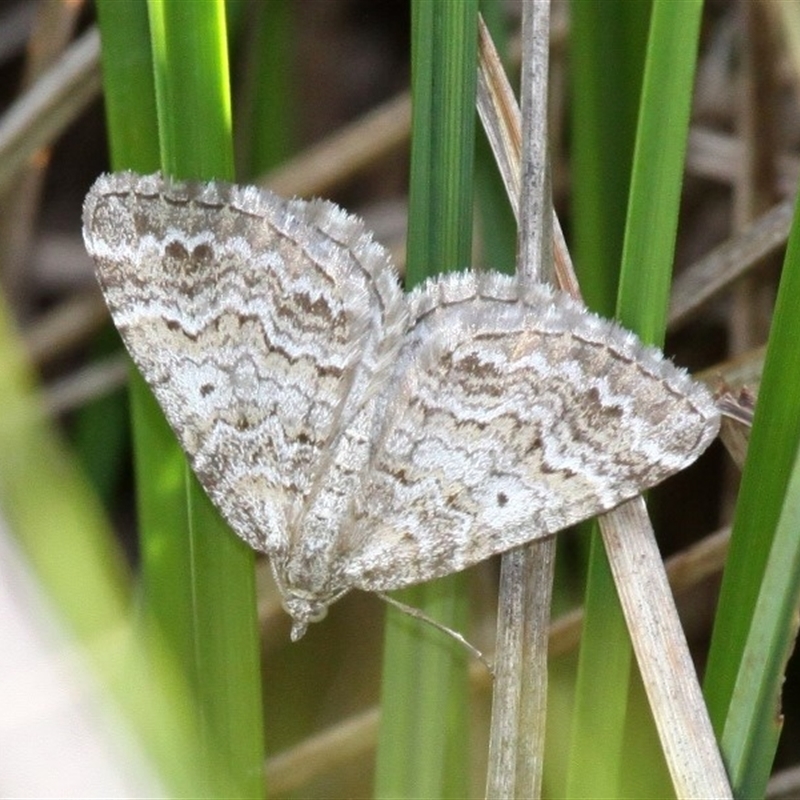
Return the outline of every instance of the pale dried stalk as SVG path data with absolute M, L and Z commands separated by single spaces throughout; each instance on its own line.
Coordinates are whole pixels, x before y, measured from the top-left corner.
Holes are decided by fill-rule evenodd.
M 5 191 L 0 202 L 0 252 L 2 256 L 2 279 L 6 297 L 18 320 L 27 317 L 29 312 L 30 290 L 28 262 L 35 225 L 41 203 L 41 195 L 49 154 L 41 153 L 35 158 L 29 159 L 25 167 L 21 169 L 15 180 Z M 80 4 L 51 1 L 39 4 L 27 48 L 21 87 L 23 92 L 30 86 L 56 62 L 68 45 L 78 20 Z
M 517 170 L 520 174 L 519 249 L 517 268 L 520 278 L 526 282 L 552 283 L 554 277 L 552 251 L 552 200 L 548 140 L 548 116 L 549 0 L 540 0 L 536 3 L 528 3 L 523 6 L 522 25 L 523 54 L 521 68 L 522 158 Z
M 520 112 L 516 99 L 507 80 L 503 66 L 487 28 L 481 17 L 479 23 L 479 66 L 477 86 L 477 106 L 480 119 L 495 158 L 515 219 L 519 220 L 521 173 L 520 167 L 521 159 L 522 138 Z
M 674 281 L 668 318 L 669 327 L 677 326 L 690 316 L 698 312 L 702 307 L 737 280 L 759 265 L 760 261 L 786 244 L 792 220 L 795 200 L 791 198 L 776 205 L 760 216 L 741 232 L 722 243 L 682 272 Z
M 411 124 L 411 93 L 406 91 L 398 95 L 362 117 L 308 148 L 296 157 L 285 162 L 259 180 L 259 184 L 269 188 L 279 194 L 306 196 L 322 194 L 353 174 L 389 154 L 408 141 Z
M 375 747 L 379 722 L 379 709 L 375 707 L 347 719 L 315 735 L 308 737 L 299 745 L 269 758 L 265 768 L 265 781 L 272 796 L 281 796 L 297 790 L 310 783 L 313 779 Z
M 95 398 L 109 393 L 114 388 L 122 386 L 130 377 L 130 363 L 128 358 L 120 352 L 115 355 L 93 360 L 89 365 L 79 368 L 48 386 L 44 394 L 44 409 L 47 416 L 56 417 L 84 407 Z
M 707 178 L 731 185 L 736 182 L 740 163 L 745 154 L 746 145 L 738 136 L 700 126 L 693 126 L 689 134 L 686 162 L 687 174 Z M 777 174 L 775 181 L 775 189 L 781 196 L 789 196 L 795 194 L 800 173 L 800 159 L 793 153 L 785 151 L 778 154 L 775 159 Z
M 643 499 L 639 497 L 626 503 L 599 519 L 600 528 L 641 674 L 676 793 L 679 798 L 731 798 L 732 794 L 696 676 Z
M 767 800 L 794 800 L 794 798 L 800 797 L 800 765 L 796 765 L 772 775 L 767 785 L 766 796 Z
M 524 791 L 529 791 L 532 798 L 540 797 L 541 773 L 541 755 L 544 745 L 543 728 L 546 700 L 546 676 L 547 644 L 546 637 L 537 637 L 537 631 L 528 616 L 549 613 L 549 590 L 545 598 L 532 598 L 533 584 L 539 571 L 546 590 L 552 583 L 552 548 L 542 553 L 548 560 L 546 564 L 539 557 L 539 542 L 504 553 L 501 560 L 495 663 L 486 793 L 486 798 L 511 798 L 524 796 Z M 527 687 L 525 678 L 529 652 L 534 664 L 532 685 Z M 522 721 L 534 715 L 533 726 L 527 729 Z
M 602 534 L 634 648 L 675 788 L 679 797 L 732 797 L 731 792 L 685 639 L 643 501 L 638 497 L 600 518 Z M 487 107 L 481 111 L 481 117 L 495 115 L 498 124 L 514 115 L 496 113 Z M 479 95 L 479 101 L 490 101 L 501 92 Z M 515 140 L 513 135 L 490 137 L 495 141 Z M 562 266 L 568 266 L 568 257 L 564 257 Z M 642 593 L 642 586 L 647 586 L 647 593 Z M 556 241 L 556 254 L 561 243 Z
M 477 105 L 480 118 L 494 155 L 515 218 L 519 221 L 520 171 L 522 131 L 521 115 L 501 62 L 487 29 L 481 20 L 479 35 L 480 66 L 478 80 Z M 557 282 L 560 288 L 579 300 L 581 295 L 559 220 L 551 208 L 551 217 L 553 258 Z
M 5 191 L 13 177 L 39 149 L 47 144 L 85 109 L 100 90 L 99 35 L 96 28 L 92 28 L 72 44 L 51 68 L 36 81 L 34 85 L 11 106 L 0 121 L 0 192 Z
M 495 661 L 495 670 L 486 793 L 487 798 L 538 798 L 541 794 L 544 754 L 547 689 L 547 630 L 549 622 L 556 540 L 552 537 L 525 545 L 502 555 Z M 552 281 L 552 204 L 547 145 L 547 116 L 550 0 L 523 4 L 522 29 L 522 74 L 521 78 L 522 134 L 503 137 L 503 142 L 522 141 L 521 168 L 518 148 L 504 151 L 507 174 L 519 176 L 519 240 L 517 270 L 521 280 L 532 282 Z M 486 53 L 488 34 L 481 22 L 481 52 Z M 506 191 L 513 197 L 516 189 L 509 186 Z
M 93 288 L 92 290 L 74 294 L 49 311 L 41 315 L 34 324 L 24 331 L 24 342 L 31 360 L 40 367 L 57 359 L 70 349 L 88 341 L 108 321 L 108 310 L 99 291 Z

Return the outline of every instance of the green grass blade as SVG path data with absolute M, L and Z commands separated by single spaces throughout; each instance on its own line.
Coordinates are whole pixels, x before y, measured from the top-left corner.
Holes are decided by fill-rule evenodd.
M 137 476 L 137 499 L 141 536 L 143 594 L 146 606 L 185 665 L 203 712 L 205 753 L 194 765 L 199 793 L 253 797 L 263 793 L 261 774 L 263 756 L 258 649 L 251 552 L 228 532 L 193 479 L 189 478 L 188 500 L 186 463 L 151 394 L 137 374 L 131 384 Z M 174 175 L 231 177 L 230 109 L 223 9 L 220 3 L 150 5 L 157 56 L 151 54 L 146 5 L 108 0 L 101 9 L 108 117 L 114 167 L 150 171 L 158 167 L 158 131 L 166 144 L 163 161 Z M 162 108 L 157 126 L 153 62 Z M 227 764 L 224 773 L 217 768 L 220 762 Z
M 582 635 L 578 663 L 565 797 L 612 797 L 620 794 L 620 777 L 619 765 L 623 757 L 631 659 L 631 645 L 624 619 L 618 603 L 613 579 L 599 532 L 593 527 L 584 607 L 587 612 Z
M 490 146 L 482 127 L 478 126 L 475 156 L 475 185 L 476 207 L 482 251 L 479 255 L 481 260 L 474 259 L 474 266 L 513 274 L 516 266 L 517 234 L 516 221 Z M 480 10 L 494 43 L 507 70 L 508 33 L 505 26 L 506 20 L 505 8 L 496 0 L 484 0 L 480 5 Z
M 185 604 L 172 611 L 186 627 L 181 637 L 192 649 L 184 654 L 193 666 L 196 689 L 206 725 L 207 747 L 221 753 L 233 776 L 230 785 L 217 787 L 214 775 L 209 775 L 209 791 L 231 796 L 252 797 L 262 796 L 263 730 L 259 668 L 259 650 L 252 551 L 227 528 L 187 467 L 188 535 L 173 531 L 167 539 L 160 538 L 161 548 L 173 550 L 171 557 L 151 560 L 150 584 L 157 580 L 177 582 L 176 598 Z M 224 2 L 173 3 L 151 0 L 148 5 L 152 39 L 162 168 L 174 177 L 233 178 L 231 115 Z M 164 573 L 178 562 L 182 567 L 178 576 Z
M 193 765 L 201 756 L 198 720 L 182 676 L 176 672 L 176 665 L 160 648 L 160 632 L 138 628 L 122 635 L 128 651 L 117 653 L 109 678 L 113 689 L 122 695 L 128 715 L 143 735 L 145 746 L 177 795 L 199 794 L 204 788 Z M 115 169 L 128 168 L 148 173 L 158 167 L 158 145 L 151 51 L 146 7 L 138 0 L 97 0 L 97 11 L 101 37 L 106 118 L 112 163 Z M 148 459 L 137 459 L 137 469 L 148 478 L 139 482 L 140 527 L 148 530 L 147 514 L 169 530 L 181 530 L 183 526 L 169 524 L 175 519 L 167 505 L 147 501 L 147 489 L 163 485 L 163 478 L 182 475 L 180 456 L 159 459 L 159 450 L 141 446 L 143 427 L 134 430 L 134 446 L 147 453 Z M 161 441 L 170 434 L 150 393 L 140 376 L 132 370 L 130 388 L 133 413 L 148 402 L 154 410 L 151 415 L 161 427 Z M 109 601 L 96 596 L 94 581 L 79 573 L 75 577 L 75 595 L 86 608 L 114 608 Z M 131 625 L 129 610 L 120 624 L 121 631 Z M 91 558 L 82 557 L 81 565 L 91 564 Z M 185 516 L 179 507 L 176 519 L 183 520 Z
M 270 2 L 250 4 L 250 15 L 243 33 L 243 58 L 239 59 L 241 70 L 241 85 L 236 100 L 236 121 L 235 130 L 237 171 L 240 177 L 257 176 L 274 167 L 291 154 L 295 140 L 294 119 L 295 93 L 296 85 L 292 59 L 295 45 L 295 17 L 298 6 L 290 0 L 270 0 Z
M 778 714 L 786 664 L 793 650 L 798 627 L 796 610 L 800 601 L 800 540 L 797 535 L 800 525 L 800 450 L 798 450 L 790 474 L 783 507 L 780 514 L 737 679 L 733 689 L 730 707 L 722 738 L 722 747 L 731 769 L 731 780 L 736 797 L 764 797 L 783 721 Z
M 573 250 L 584 299 L 591 308 L 610 316 L 615 306 L 636 127 L 650 8 L 650 3 L 613 0 L 605 3 L 571 3 L 570 59 L 572 94 L 572 133 L 571 162 L 573 173 Z M 622 678 L 630 671 L 631 652 L 627 629 L 618 617 L 611 625 L 598 611 L 594 618 L 603 622 L 586 627 L 582 639 L 566 783 L 566 796 L 613 796 L 619 789 L 619 764 L 623 746 L 629 684 Z M 593 609 L 618 609 L 615 587 L 596 525 L 581 525 L 583 535 L 591 531 L 585 603 Z
M 628 206 L 616 315 L 626 327 L 638 333 L 646 342 L 663 343 L 677 223 L 702 4 L 697 0 L 680 4 L 656 0 L 652 9 Z M 607 561 L 601 546 L 595 540 L 592 547 L 586 593 L 584 630 L 576 692 L 571 763 L 567 785 L 568 796 L 618 796 L 625 773 L 611 774 L 608 766 L 621 764 L 626 723 L 622 696 L 628 692 L 631 652 L 624 619 L 616 597 Z M 591 749 L 597 772 L 589 772 L 581 754 Z M 610 640 L 616 650 L 610 663 L 607 647 Z M 602 720 L 603 736 L 597 736 L 597 720 Z M 617 709 L 615 718 L 609 718 L 609 709 Z M 602 686 L 598 678 L 598 670 L 603 678 Z
M 570 7 L 571 28 L 570 32 L 571 136 L 570 164 L 573 177 L 571 198 L 572 250 L 584 300 L 589 307 L 608 316 L 614 312 L 617 294 L 617 282 L 621 258 L 633 151 L 651 4 L 640 0 L 607 0 L 601 3 L 573 2 Z
M 103 397 L 93 399 L 76 412 L 71 423 L 69 432 L 70 440 L 88 478 L 104 504 L 110 506 L 117 490 L 126 476 L 124 464 L 129 450 L 129 411 L 125 388 L 120 388 Z M 101 359 L 119 351 L 119 337 L 109 327 L 92 344 L 92 357 Z
M 472 192 L 475 127 L 475 104 L 477 36 L 477 2 L 433 3 L 417 0 L 412 5 L 412 81 L 413 119 L 407 274 L 407 286 L 416 284 L 433 272 L 468 267 L 472 232 Z M 468 792 L 466 763 L 468 699 L 465 652 L 442 634 L 388 608 L 382 691 L 382 708 L 375 794 L 380 797 L 464 797 Z M 404 592 L 402 599 L 452 627 L 463 630 L 466 622 L 465 577 L 455 576 Z
M 409 227 L 406 285 L 410 289 L 432 274 L 466 268 L 470 265 L 472 229 L 472 179 L 474 162 L 475 98 L 477 51 L 477 3 L 470 1 L 465 3 L 430 4 L 419 2 L 412 3 L 412 157 L 409 205 Z
M 141 376 L 132 368 L 129 386 L 136 474 L 137 508 L 145 605 L 154 614 L 165 636 L 177 653 L 187 653 L 191 646 L 185 623 L 169 609 L 188 605 L 190 594 L 186 591 L 176 604 L 176 594 L 184 584 L 179 580 L 165 580 L 150 567 L 175 555 L 175 548 L 162 548 L 161 543 L 187 530 L 186 505 L 182 490 L 184 478 L 184 459 L 158 406 Z M 99 0 L 98 8 L 103 60 L 104 92 L 112 168 L 152 172 L 159 167 L 158 133 L 152 55 L 146 6 L 137 0 Z M 173 559 L 162 571 L 178 577 L 186 571 L 184 558 Z
M 232 127 L 224 2 L 209 0 L 202 3 L 172 3 L 165 0 L 148 0 L 152 38 L 162 167 L 172 177 L 233 179 Z
M 674 3 L 669 0 L 656 0 L 653 4 L 631 183 L 617 306 L 617 317 L 624 326 L 636 332 L 645 342 L 659 346 L 663 345 L 670 288 L 687 140 L 702 7 L 701 0 Z
M 141 172 L 152 172 L 159 167 L 158 135 L 149 29 L 146 7 L 138 0 L 96 0 L 101 39 L 105 112 L 112 165 L 114 169 L 129 169 Z
M 737 786 L 759 785 L 773 758 L 778 735 L 773 723 L 766 721 L 773 710 L 778 687 L 764 688 L 773 680 L 776 661 L 781 659 L 788 641 L 778 639 L 789 634 L 780 615 L 795 576 L 783 576 L 785 582 L 771 611 L 758 596 L 766 591 L 767 567 L 772 560 L 773 539 L 781 532 L 781 515 L 788 512 L 794 499 L 788 490 L 800 442 L 800 349 L 797 345 L 797 309 L 800 304 L 800 209 L 796 208 L 778 293 L 747 456 L 743 473 L 703 687 L 716 731 L 724 733 L 723 756 Z M 764 675 L 753 671 L 753 664 L 743 659 L 748 641 L 775 627 L 777 633 L 762 669 L 772 671 Z M 765 727 L 756 733 L 752 729 L 753 721 L 761 719 Z M 740 721 L 744 728 L 738 732 L 729 718 Z M 756 609 L 766 617 L 755 618 Z M 746 742 L 736 741 L 739 737 L 750 737 Z M 791 560 L 782 566 L 789 570 Z

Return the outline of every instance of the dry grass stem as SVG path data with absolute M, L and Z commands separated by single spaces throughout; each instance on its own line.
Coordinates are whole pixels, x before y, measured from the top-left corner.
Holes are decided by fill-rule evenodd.
M 379 720 L 379 709 L 371 708 L 366 711 L 351 717 L 315 735 L 309 736 L 299 745 L 270 757 L 265 766 L 266 783 L 272 796 L 283 796 L 306 785 L 319 776 L 374 748 L 376 743 Z
M 49 385 L 44 395 L 45 409 L 48 415 L 54 417 L 82 408 L 95 399 L 106 395 L 125 384 L 130 378 L 131 363 L 127 355 L 120 353 L 101 360 L 97 359 L 90 364 L 82 367 Z
M 35 82 L 8 110 L 0 120 L 0 192 L 4 192 L 19 171 L 38 150 L 52 142 L 67 125 L 78 117 L 98 94 L 100 89 L 99 49 L 100 43 L 98 29 L 92 28 L 73 43 L 50 69 Z
M 703 309 L 710 301 L 717 298 L 725 289 L 757 267 L 765 257 L 774 253 L 786 244 L 793 216 L 794 198 L 775 205 L 755 220 L 741 232 L 727 240 L 690 266 L 677 277 L 673 285 L 668 321 L 669 327 L 675 327 Z
M 538 798 L 541 794 L 544 759 L 547 688 L 547 639 L 555 559 L 555 537 L 529 543 L 502 556 L 495 661 L 495 671 L 486 791 L 487 798 Z M 522 16 L 521 137 L 506 124 L 514 118 L 512 96 L 495 57 L 491 74 L 479 68 L 479 83 L 486 85 L 489 96 L 497 99 L 504 114 L 503 121 L 491 126 L 497 137 L 492 143 L 495 153 L 499 147 L 507 176 L 519 175 L 518 184 L 505 184 L 509 196 L 519 195 L 518 221 L 519 227 L 517 273 L 522 281 L 552 282 L 552 203 L 548 149 L 547 114 L 550 2 L 525 3 Z M 482 53 L 495 51 L 486 47 L 486 29 L 481 25 Z M 502 88 L 494 92 L 487 87 L 499 83 Z
M 733 185 L 738 177 L 739 165 L 742 159 L 746 145 L 737 136 L 699 126 L 693 126 L 689 134 L 686 165 L 686 172 L 690 175 L 712 179 L 727 185 Z M 800 159 L 795 155 L 786 153 L 776 156 L 776 168 L 775 189 L 781 197 L 793 196 L 797 189 L 798 178 L 800 178 Z
M 477 88 L 477 106 L 480 119 L 493 153 L 515 218 L 519 220 L 522 133 L 519 107 L 506 77 L 504 68 L 485 23 L 479 18 L 479 65 Z
M 306 197 L 325 194 L 338 184 L 402 147 L 409 139 L 411 124 L 411 100 L 409 92 L 403 92 L 305 151 L 264 176 L 258 183 L 280 194 Z
M 676 793 L 679 798 L 729 798 L 732 794 L 673 599 L 643 499 L 639 497 L 599 518 L 600 528 L 641 674 Z
M 771 777 L 767 787 L 766 796 L 767 800 L 796 800 L 800 795 L 800 764 L 777 773 Z
M 14 183 L 7 188 L 0 202 L 0 251 L 3 255 L 2 275 L 4 290 L 14 308 L 18 319 L 27 312 L 29 298 L 25 296 L 32 286 L 27 278 L 28 255 L 32 246 L 36 220 L 41 206 L 41 195 L 49 157 L 49 151 L 28 160 L 27 166 L 21 169 Z M 68 46 L 78 20 L 80 4 L 46 2 L 38 6 L 26 52 L 21 88 L 24 93 L 53 64 Z

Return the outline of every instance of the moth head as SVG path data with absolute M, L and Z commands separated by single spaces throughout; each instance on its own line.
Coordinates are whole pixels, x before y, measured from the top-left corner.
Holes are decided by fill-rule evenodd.
M 291 641 L 298 641 L 305 633 L 309 624 L 324 619 L 328 610 L 328 598 L 322 599 L 296 594 L 289 594 L 282 599 L 282 605 L 285 611 L 291 616 L 293 621 L 291 633 Z

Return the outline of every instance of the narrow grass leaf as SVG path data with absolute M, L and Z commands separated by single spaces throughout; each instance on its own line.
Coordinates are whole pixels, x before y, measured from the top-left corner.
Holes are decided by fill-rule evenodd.
M 416 0 L 412 5 L 412 80 L 413 118 L 408 250 L 406 283 L 410 287 L 434 272 L 468 267 L 472 232 L 472 191 L 475 130 L 475 97 L 477 74 L 477 1 L 438 3 Z M 465 654 L 454 641 L 412 619 L 398 618 L 396 610 L 388 608 L 382 691 L 382 707 L 375 794 L 382 797 L 462 797 L 467 795 L 467 679 Z M 450 626 L 463 631 L 466 620 L 465 577 L 458 575 L 404 592 L 402 599 Z
M 178 612 L 185 620 L 190 641 L 196 689 L 206 725 L 207 747 L 222 753 L 233 777 L 231 785 L 216 788 L 213 774 L 209 776 L 209 789 L 234 797 L 257 797 L 262 795 L 263 731 L 259 666 L 259 650 L 252 551 L 228 530 L 187 466 L 185 470 L 188 507 L 188 535 L 161 542 L 166 547 L 175 547 L 177 558 L 185 558 L 186 568 L 181 572 L 182 594 L 189 593 L 190 602 Z M 233 178 L 231 112 L 224 2 L 174 3 L 151 0 L 148 5 L 152 38 L 162 166 L 167 173 L 176 177 Z M 176 579 L 162 574 L 161 580 Z
M 800 601 L 800 541 L 796 533 L 800 528 L 800 452 L 799 450 L 790 474 L 783 507 L 779 518 L 736 682 L 733 689 L 730 708 L 722 738 L 722 746 L 731 767 L 731 778 L 736 797 L 764 797 L 782 726 L 782 719 L 779 713 L 786 664 L 793 650 L 798 627 L 797 608 Z
M 771 754 L 756 757 L 753 748 L 760 744 L 751 728 L 752 720 L 772 714 L 775 698 L 766 687 L 774 679 L 775 659 L 780 659 L 786 642 L 779 639 L 790 634 L 781 619 L 788 585 L 784 585 L 771 608 L 758 599 L 763 592 L 774 545 L 781 529 L 781 515 L 788 512 L 794 499 L 789 490 L 800 440 L 800 349 L 797 345 L 797 310 L 800 299 L 800 212 L 796 208 L 779 286 L 756 409 L 737 504 L 703 687 L 717 734 L 724 733 L 723 756 L 737 785 L 760 784 L 766 764 L 773 757 L 777 734 L 771 722 L 760 733 L 763 741 L 769 739 Z M 766 661 L 762 663 L 763 675 L 754 670 L 747 642 L 771 629 L 777 630 Z M 729 718 L 740 720 L 745 727 L 739 732 Z M 733 740 L 743 736 L 750 737 L 748 745 Z M 750 685 L 741 681 L 746 674 Z M 754 616 L 758 607 L 758 624 Z
M 681 4 L 657 0 L 652 7 L 628 204 L 616 314 L 623 324 L 646 341 L 657 345 L 663 342 L 673 258 L 702 4 L 696 0 Z M 623 695 L 628 693 L 631 652 L 624 620 L 615 594 L 609 590 L 613 584 L 603 549 L 596 540 L 592 546 L 585 604 L 584 638 L 581 649 L 570 770 L 567 786 L 568 795 L 595 796 L 619 795 L 625 780 L 624 769 L 613 775 L 607 765 L 622 765 L 625 722 Z M 597 772 L 586 772 L 581 757 L 590 748 Z M 608 641 L 614 642 L 615 652 L 613 662 L 608 661 Z M 604 673 L 602 689 L 596 675 L 599 669 Z M 598 724 L 602 724 L 603 736 L 596 736 Z M 599 756 L 595 747 L 601 747 L 607 757 Z

